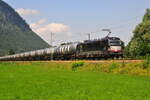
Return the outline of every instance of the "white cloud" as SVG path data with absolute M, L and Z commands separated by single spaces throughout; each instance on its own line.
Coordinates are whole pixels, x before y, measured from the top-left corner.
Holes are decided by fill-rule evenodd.
M 30 24 L 30 26 L 33 30 L 34 31 L 36 32 L 38 29 L 44 26 L 47 20 L 46 19 L 42 19 L 37 22 L 32 24 Z
M 60 23 L 52 23 L 46 24 L 47 20 L 46 19 L 42 19 L 37 22 L 32 24 L 30 24 L 30 26 L 33 30 L 34 31 L 39 34 L 49 33 L 52 32 L 56 33 L 68 31 L 70 28 L 70 27 L 64 24 Z
M 68 38 L 67 37 L 71 36 L 71 32 L 68 32 L 70 28 L 70 27 L 64 24 L 60 23 L 47 23 L 48 21 L 46 19 L 42 19 L 37 22 L 32 24 L 30 24 L 30 26 L 35 33 L 36 33 L 46 41 L 47 41 L 49 44 L 51 40 L 50 39 L 51 35 L 50 37 L 50 34 L 52 31 L 56 37 L 60 39 L 60 38 L 64 37 Z
M 25 16 L 38 15 L 40 12 L 37 10 L 29 9 L 19 8 L 15 10 L 20 14 L 20 15 Z
M 47 21 L 47 19 L 43 19 L 39 20 L 36 24 L 38 24 L 42 25 L 46 23 Z
M 51 23 L 49 24 L 48 24 L 42 27 L 37 29 L 37 32 L 40 33 L 54 32 L 55 33 L 60 32 L 64 32 L 68 30 L 69 28 L 69 27 L 63 24 L 59 23 Z

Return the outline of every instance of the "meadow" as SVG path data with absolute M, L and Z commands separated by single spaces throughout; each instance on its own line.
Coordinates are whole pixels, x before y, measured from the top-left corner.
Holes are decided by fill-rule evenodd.
M 0 62 L 0 100 L 150 100 L 150 77 L 149 73 L 150 71 L 149 67 L 144 67 L 146 63 L 136 62 L 138 63 L 120 63 L 112 62 L 105 64 L 106 63 L 84 62 Z

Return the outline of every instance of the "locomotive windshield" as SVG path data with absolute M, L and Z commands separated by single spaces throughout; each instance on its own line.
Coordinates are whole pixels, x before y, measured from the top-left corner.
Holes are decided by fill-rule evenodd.
M 110 40 L 109 43 L 110 46 L 121 46 L 122 44 L 120 40 Z

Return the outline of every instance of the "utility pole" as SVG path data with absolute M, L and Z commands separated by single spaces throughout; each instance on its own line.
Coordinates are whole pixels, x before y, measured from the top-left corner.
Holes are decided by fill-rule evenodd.
M 53 33 L 51 31 L 51 38 L 50 42 L 52 43 L 50 43 L 53 48 Z M 53 53 L 51 51 L 51 62 L 53 59 Z
M 86 34 L 88 35 L 88 40 L 91 40 L 91 34 L 90 33 Z
M 53 44 L 53 33 L 51 31 L 51 38 L 50 43 L 52 47 Z

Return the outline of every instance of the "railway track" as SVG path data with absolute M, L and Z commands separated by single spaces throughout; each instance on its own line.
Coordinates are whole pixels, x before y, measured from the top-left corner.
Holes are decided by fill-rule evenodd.
M 58 61 L 50 61 L 53 62 L 75 62 L 80 61 L 92 63 L 103 63 L 107 62 L 105 63 L 110 62 L 127 62 L 125 63 L 132 62 L 130 63 L 135 62 L 142 62 L 144 60 L 79 60 L 65 61 L 60 60 Z
M 48 61 L 44 61 L 40 60 L 42 61 L 0 61 L 3 62 L 50 62 L 63 63 L 67 63 L 78 62 L 82 62 L 95 63 L 107 63 L 116 62 L 120 63 L 124 62 L 125 63 L 130 63 L 141 62 L 144 60 L 56 60 Z

